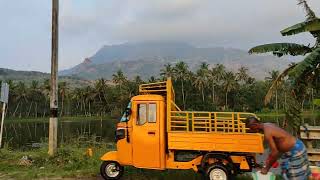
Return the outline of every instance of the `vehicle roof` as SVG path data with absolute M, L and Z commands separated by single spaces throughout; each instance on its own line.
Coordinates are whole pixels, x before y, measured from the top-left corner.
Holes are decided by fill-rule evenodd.
M 149 100 L 156 101 L 165 101 L 164 97 L 160 95 L 148 94 L 146 95 L 139 95 L 132 97 L 132 101 L 151 101 Z

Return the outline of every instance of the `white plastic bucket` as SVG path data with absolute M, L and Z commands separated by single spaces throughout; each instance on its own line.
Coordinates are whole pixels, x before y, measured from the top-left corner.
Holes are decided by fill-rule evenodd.
M 265 175 L 260 173 L 262 172 L 258 171 L 256 172 L 252 172 L 252 174 L 253 180 L 275 180 L 276 178 L 276 176 L 271 172 L 269 172 Z

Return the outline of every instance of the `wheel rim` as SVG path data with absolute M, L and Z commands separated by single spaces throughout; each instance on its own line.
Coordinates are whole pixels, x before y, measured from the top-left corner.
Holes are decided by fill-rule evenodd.
M 214 169 L 210 171 L 210 175 L 208 176 L 210 176 L 210 180 L 227 180 L 227 176 L 225 172 L 221 169 Z
M 118 176 L 120 172 L 119 168 L 116 163 L 111 163 L 107 165 L 105 169 L 106 174 L 108 177 L 112 177 L 113 178 Z

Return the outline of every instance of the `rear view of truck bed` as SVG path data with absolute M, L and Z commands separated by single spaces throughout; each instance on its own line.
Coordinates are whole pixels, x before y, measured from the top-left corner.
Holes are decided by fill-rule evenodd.
M 168 119 L 167 130 L 168 128 L 168 149 L 177 150 L 187 150 L 210 151 L 238 152 L 257 153 L 263 153 L 264 150 L 263 145 L 263 135 L 256 133 L 247 133 L 247 130 L 243 121 L 246 117 L 256 115 L 249 113 L 227 112 L 198 112 L 176 111 L 171 111 L 171 115 Z

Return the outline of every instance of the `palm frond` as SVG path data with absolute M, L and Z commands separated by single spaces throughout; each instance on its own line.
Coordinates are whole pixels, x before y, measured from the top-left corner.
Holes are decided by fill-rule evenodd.
M 317 67 L 320 62 L 320 47 L 310 53 L 303 61 L 299 62 L 295 68 L 290 71 L 289 76 L 293 77 L 296 81 L 304 78 L 301 78 L 305 76 L 308 72 L 312 71 L 317 68 Z
M 281 31 L 281 34 L 284 36 L 288 36 L 298 34 L 304 32 L 309 32 L 313 34 L 318 34 L 320 30 L 320 19 L 318 18 L 317 18 L 307 21 L 296 24 Z
M 279 86 L 282 82 L 283 78 L 286 77 L 291 70 L 296 67 L 297 64 L 293 64 L 286 69 L 280 74 L 278 76 L 272 83 L 272 84 L 267 93 L 264 100 L 265 105 L 269 103 L 274 93 Z
M 294 56 L 300 55 L 304 55 L 312 51 L 313 50 L 309 47 L 304 45 L 292 43 L 273 43 L 271 44 L 267 44 L 254 47 L 251 49 L 249 51 L 250 54 L 255 53 L 262 53 L 273 52 L 273 54 L 279 57 L 283 56 L 284 55 L 289 55 L 287 54 Z
M 298 0 L 298 5 L 302 5 L 306 13 L 306 16 L 308 20 L 310 20 L 316 18 L 316 16 L 312 9 L 311 9 L 309 5 L 308 5 L 306 0 Z

